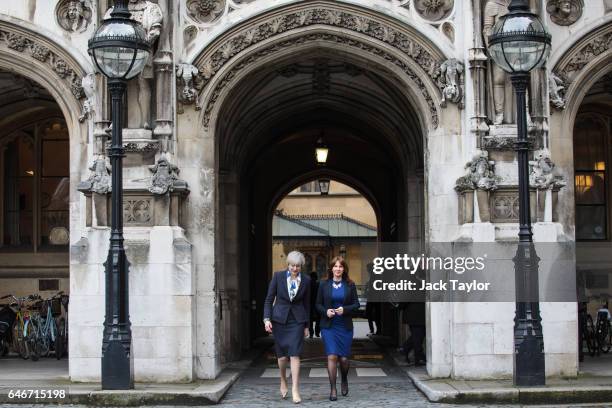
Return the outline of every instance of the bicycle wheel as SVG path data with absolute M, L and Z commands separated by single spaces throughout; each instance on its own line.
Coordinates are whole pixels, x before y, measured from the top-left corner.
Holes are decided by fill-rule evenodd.
M 607 325 L 606 325 L 602 327 L 601 332 L 598 337 L 600 350 L 604 353 L 608 353 L 610 350 L 609 333 L 610 335 Z
M 28 324 L 26 340 L 26 344 L 29 352 L 29 355 L 32 361 L 36 361 L 40 358 L 39 349 L 40 351 L 39 344 L 39 329 L 37 324 L 35 320 L 30 320 Z
M 25 339 L 23 331 L 24 331 L 24 327 L 22 323 L 16 322 L 13 329 L 13 343 L 14 349 L 22 359 L 29 359 L 29 351 Z
M 62 358 L 64 353 L 64 342 L 65 342 L 64 338 L 65 322 L 63 318 L 61 318 L 58 325 L 57 332 L 55 340 L 55 356 L 58 360 Z

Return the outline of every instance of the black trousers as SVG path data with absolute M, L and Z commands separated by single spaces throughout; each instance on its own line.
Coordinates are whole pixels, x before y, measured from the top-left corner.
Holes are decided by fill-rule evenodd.
M 409 327 L 411 332 L 411 336 L 408 339 L 405 344 L 404 351 L 407 358 L 409 353 L 412 349 L 414 352 L 415 362 L 424 361 L 426 359 L 423 347 L 423 345 L 426 333 L 425 329 L 425 325 L 416 325 L 410 324 Z
M 374 324 L 376 324 L 376 332 L 377 334 L 381 332 L 380 327 L 380 322 L 378 318 L 378 303 L 368 302 L 366 305 L 366 309 L 365 313 L 368 320 L 368 322 L 370 333 L 374 333 Z

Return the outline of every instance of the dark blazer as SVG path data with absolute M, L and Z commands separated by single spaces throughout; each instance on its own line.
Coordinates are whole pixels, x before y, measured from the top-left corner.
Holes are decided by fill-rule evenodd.
M 292 302 L 289 297 L 287 286 L 287 270 L 275 272 L 269 284 L 268 291 L 264 303 L 264 319 L 269 319 L 274 322 L 286 324 L 290 310 L 294 317 L 299 323 L 303 323 L 304 327 L 308 327 L 310 322 L 310 301 L 311 303 L 310 290 L 311 286 L 310 277 L 303 273 L 300 273 L 301 282 L 295 297 Z
M 327 310 L 333 308 L 332 303 L 332 292 L 333 288 L 331 279 L 326 279 L 328 280 L 320 282 L 317 297 L 316 308 L 321 317 L 321 328 L 329 328 L 331 325 L 331 320 L 327 316 Z M 352 319 L 353 313 L 359 309 L 360 305 L 355 284 L 352 282 L 349 284 L 343 280 L 344 297 L 344 301 L 342 306 L 344 310 L 343 315 L 345 328 L 349 330 L 353 330 L 353 324 Z

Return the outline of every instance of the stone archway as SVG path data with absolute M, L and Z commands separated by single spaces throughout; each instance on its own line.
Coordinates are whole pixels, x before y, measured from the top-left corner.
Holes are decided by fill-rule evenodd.
M 612 61 L 612 23 L 608 23 L 590 31 L 570 46 L 555 62 L 552 71 L 556 76 L 562 80 L 565 88 L 565 106 L 563 110 L 551 110 L 550 131 L 551 135 L 557 135 L 551 143 L 551 152 L 556 159 L 558 166 L 566 171 L 567 180 L 573 179 L 573 164 L 574 156 L 572 131 L 579 110 L 585 96 L 596 82 L 609 72 Z M 572 183 L 568 183 L 567 187 L 560 192 L 559 201 L 561 206 L 559 213 L 564 215 L 565 219 L 560 222 L 567 227 L 575 225 L 573 204 L 574 194 L 574 187 Z M 574 234 L 573 229 L 567 233 Z
M 367 134 L 380 136 L 372 146 L 379 154 L 375 162 L 392 168 L 379 186 L 377 201 L 387 203 L 380 224 L 384 226 L 382 239 L 407 239 L 410 235 L 424 240 L 428 230 L 423 192 L 427 190 L 427 178 L 445 170 L 425 161 L 425 148 L 441 149 L 447 135 L 443 128 L 460 128 L 459 108 L 455 105 L 441 106 L 445 78 L 440 77 L 440 65 L 452 55 L 437 47 L 414 28 L 361 8 L 328 1 L 319 1 L 280 8 L 243 23 L 213 41 L 192 61 L 195 78 L 184 81 L 185 90 L 195 92 L 198 98 L 183 98 L 185 105 L 195 99 L 199 114 L 179 117 L 178 128 L 196 129 L 197 136 L 182 135 L 182 144 L 197 145 L 199 150 L 186 154 L 188 165 L 181 168 L 192 189 L 186 212 L 196 221 L 186 229 L 194 246 L 194 262 L 203 266 L 196 272 L 199 292 L 197 319 L 227 319 L 228 312 L 260 300 L 240 297 L 236 281 L 228 286 L 228 280 L 236 279 L 238 271 L 248 270 L 249 244 L 239 242 L 239 238 L 266 228 L 265 224 L 251 223 L 249 212 L 262 212 L 257 208 L 248 207 L 253 185 L 267 186 L 246 181 L 269 144 L 296 131 L 303 144 L 311 136 L 313 120 L 324 123 L 362 146 L 360 152 L 367 151 Z M 240 337 L 238 326 L 232 330 L 223 320 L 218 327 L 197 328 L 198 345 L 195 352 L 201 363 L 196 369 L 199 377 L 214 377 L 222 364 L 219 354 L 236 357 L 242 342 L 250 340 Z M 305 83 L 283 88 L 260 104 L 247 102 L 259 97 L 269 79 L 285 68 L 287 80 L 300 82 L 299 75 L 292 80 L 292 66 L 296 64 L 316 77 L 317 60 L 329 60 L 329 66 L 344 78 L 334 85 L 345 97 L 336 94 L 324 96 Z M 270 198 L 283 186 L 291 182 L 291 178 L 272 182 L 266 196 Z M 347 78 L 354 74 L 368 79 L 370 88 L 353 86 Z M 463 167 L 463 160 L 458 157 L 456 163 L 441 158 L 440 164 Z M 359 181 L 370 186 L 377 184 L 373 180 Z M 286 89 L 301 90 L 302 95 L 293 94 Z M 408 207 L 412 205 L 419 209 L 409 214 Z M 446 198 L 456 205 L 454 195 Z M 383 186 L 394 194 L 382 193 Z M 209 301 L 215 308 L 203 306 Z M 438 217 L 434 223 L 444 222 Z
M 64 191 L 68 200 L 66 208 L 62 207 L 62 222 L 66 221 L 69 226 L 70 245 L 76 243 L 82 237 L 84 211 L 81 206 L 81 198 L 76 186 L 87 174 L 89 123 L 83 115 L 86 96 L 81 82 L 83 77 L 90 68 L 79 60 L 79 53 L 71 49 L 51 34 L 47 33 L 27 22 L 0 16 L 0 69 L 6 74 L 22 78 L 45 89 L 43 95 L 34 101 L 42 100 L 38 107 L 26 109 L 27 101 L 21 102 L 22 108 L 15 107 L 13 117 L 16 122 L 28 120 L 35 122 L 36 129 L 41 129 L 43 119 L 61 122 L 62 140 L 53 142 L 69 146 L 60 152 L 62 158 L 69 155 L 70 159 L 62 162 L 62 167 L 68 168 L 61 181 L 70 180 Z M 26 262 L 21 262 L 25 267 L 22 272 L 29 273 L 28 278 L 37 277 L 47 269 L 51 272 L 44 276 L 58 281 L 66 277 L 66 271 L 70 271 L 68 251 L 67 245 L 65 251 L 54 250 L 50 252 L 40 250 Z M 36 175 L 37 184 L 34 189 L 33 197 L 43 197 L 45 170 Z M 3 117 L 5 130 L 19 127 L 21 123 L 8 123 Z M 36 147 L 37 160 L 45 158 L 44 147 Z M 80 325 L 70 322 L 71 332 L 77 333 Z M 44 213 L 40 210 L 41 216 L 36 225 L 42 225 Z M 35 136 L 42 146 L 43 136 Z M 68 284 L 59 286 L 67 292 Z M 16 257 L 4 257 L 9 262 Z M 40 235 L 33 234 L 34 239 L 40 239 Z M 71 370 L 70 375 L 74 376 L 75 372 Z M 56 192 L 61 189 L 58 185 Z M 67 211 L 67 217 L 63 217 Z
M 591 177 L 584 166 L 575 167 L 576 162 L 582 163 L 589 158 L 576 149 L 577 139 L 586 133 L 574 135 L 578 125 L 589 124 L 589 115 L 583 108 L 597 106 L 591 93 L 598 83 L 611 72 L 612 54 L 612 24 L 609 19 L 602 25 L 592 28 L 574 42 L 566 46 L 561 54 L 554 60 L 552 72 L 555 76 L 555 84 L 549 80 L 549 86 L 560 85 L 564 87 L 562 95 L 564 103 L 563 110 L 551 106 L 550 125 L 550 149 L 557 165 L 563 172 L 568 182 L 566 187 L 559 192 L 559 205 L 560 223 L 565 227 L 565 233 L 576 241 L 576 288 L 579 302 L 586 300 L 586 273 L 598 273 L 598 268 L 591 269 L 588 259 L 598 259 L 600 265 L 604 265 L 605 254 L 609 252 L 609 239 L 594 235 L 594 242 L 582 242 L 585 238 L 585 231 L 591 226 L 591 231 L 595 230 L 596 222 L 585 221 L 584 213 L 600 215 L 596 206 L 589 206 L 587 211 L 579 208 L 585 194 L 583 179 Z M 572 320 L 576 327 L 580 324 L 579 308 L 572 303 L 569 309 L 568 319 Z M 577 358 L 572 361 L 564 363 L 566 372 L 573 373 L 579 370 Z M 582 346 L 578 328 L 575 330 L 578 355 Z M 543 327 L 546 333 L 548 323 L 544 320 Z M 609 111 L 609 106 L 602 105 L 605 112 Z M 604 227 L 603 235 L 607 234 Z

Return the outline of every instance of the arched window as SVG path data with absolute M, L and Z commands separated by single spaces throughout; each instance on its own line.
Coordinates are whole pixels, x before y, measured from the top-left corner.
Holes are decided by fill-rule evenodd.
M 2 179 L 0 190 L 2 197 L 2 210 L 0 214 L 0 223 L 3 232 L 0 241 L 1 248 L 9 248 L 35 251 L 60 249 L 65 250 L 69 240 L 69 213 L 68 209 L 69 195 L 69 144 L 67 126 L 62 118 L 39 121 L 28 125 L 0 139 Z
M 607 174 L 608 148 L 610 140 L 610 118 L 600 113 L 580 113 L 577 118 L 574 130 L 574 162 L 575 176 L 576 240 L 606 240 L 609 236 L 607 198 Z

